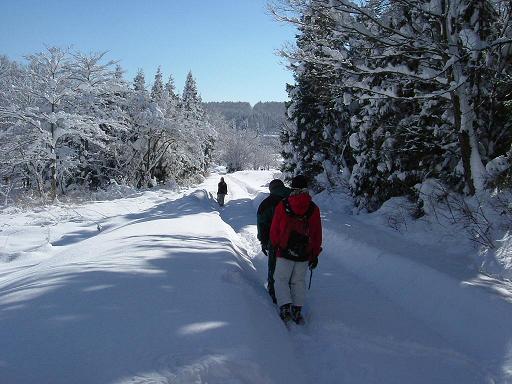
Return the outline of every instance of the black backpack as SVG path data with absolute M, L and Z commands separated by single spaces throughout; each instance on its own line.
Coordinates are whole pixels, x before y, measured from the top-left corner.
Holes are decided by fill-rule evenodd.
M 288 242 L 286 248 L 282 252 L 282 256 L 287 259 L 295 261 L 308 261 L 310 254 L 309 220 L 312 215 L 315 208 L 315 205 L 312 201 L 304 215 L 298 215 L 293 211 L 287 198 L 282 201 L 283 203 L 286 214 L 286 230 L 288 234 Z

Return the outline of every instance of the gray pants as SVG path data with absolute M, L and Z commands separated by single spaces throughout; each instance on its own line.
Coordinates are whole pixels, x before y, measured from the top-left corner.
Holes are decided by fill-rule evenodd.
M 224 194 L 217 194 L 217 200 L 219 205 L 222 206 L 224 205 L 224 199 L 226 195 Z
M 303 306 L 305 301 L 306 285 L 305 278 L 308 267 L 308 261 L 297 262 L 278 257 L 276 261 L 276 267 L 274 275 L 275 283 L 275 292 L 277 300 L 279 306 L 290 303 L 297 306 Z

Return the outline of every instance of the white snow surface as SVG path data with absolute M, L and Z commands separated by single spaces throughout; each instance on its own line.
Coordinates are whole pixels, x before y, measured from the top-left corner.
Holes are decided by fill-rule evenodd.
M 323 250 L 305 305 L 306 326 L 288 329 L 282 324 L 265 289 L 267 265 L 256 238 L 256 209 L 268 192 L 268 182 L 277 175 L 272 171 L 247 171 L 223 175 L 228 185 L 227 204 L 220 209 L 214 199 L 220 175 L 215 173 L 195 188 L 179 191 L 157 189 L 119 199 L 28 210 L 9 208 L 0 213 L 0 384 L 49 383 L 106 383 L 119 384 L 166 383 L 222 384 L 313 383 L 437 383 L 512 383 L 512 288 L 507 284 L 479 274 L 469 263 L 469 247 L 459 246 L 461 238 L 442 238 L 425 223 L 418 222 L 402 233 L 385 226 L 386 212 L 380 211 L 371 215 L 352 215 L 350 204 L 342 195 L 321 194 L 314 198 L 321 208 L 324 228 Z

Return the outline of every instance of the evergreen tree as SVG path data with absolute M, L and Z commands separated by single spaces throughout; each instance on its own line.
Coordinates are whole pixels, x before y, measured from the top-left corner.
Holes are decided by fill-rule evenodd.
M 319 190 L 336 183 L 337 177 L 344 169 L 347 173 L 352 163 L 350 148 L 347 144 L 350 131 L 350 124 L 346 106 L 342 103 L 337 103 L 337 99 L 333 92 L 332 83 L 337 80 L 333 75 L 332 67 L 325 64 L 320 60 L 314 62 L 303 60 L 301 56 L 301 52 L 313 52 L 321 58 L 323 47 L 318 43 L 335 45 L 339 42 L 331 36 L 332 28 L 329 21 L 318 8 L 319 4 L 313 1 L 304 15 L 297 43 L 297 51 L 284 54 L 292 60 L 290 67 L 294 72 L 296 84 L 287 88 L 290 99 L 287 105 L 289 118 L 294 124 L 285 126 L 286 133 L 281 135 L 284 161 L 283 167 L 286 177 L 290 178 L 297 174 L 303 174 L 313 181 L 313 188 Z
M 117 64 L 115 70 L 114 78 L 118 81 L 124 80 L 123 79 L 124 75 L 124 71 L 121 66 L 122 65 Z
M 168 99 L 175 99 L 178 97 L 176 93 L 176 90 L 173 77 L 170 75 L 168 80 L 166 84 L 165 85 L 165 94 Z
M 151 93 L 151 99 L 155 102 L 161 107 L 165 108 L 165 98 L 164 87 L 162 79 L 161 67 L 159 66 L 157 70 L 152 88 Z
M 164 96 L 166 100 L 166 115 L 171 118 L 176 118 L 179 112 L 180 104 L 180 100 L 178 95 L 177 95 L 173 77 L 170 75 L 168 80 L 164 88 Z
M 196 141 L 196 150 L 198 150 L 194 163 L 197 163 L 196 168 L 202 172 L 206 172 L 212 160 L 216 133 L 208 122 L 203 107 L 201 98 L 198 92 L 196 81 L 193 77 L 192 72 L 188 72 L 182 96 L 181 105 L 181 118 L 190 135 L 191 140 Z
M 408 195 L 413 197 L 418 194 L 414 187 L 428 177 L 436 177 L 457 184 L 453 173 L 458 161 L 453 156 L 454 146 L 450 143 L 457 140 L 457 136 L 448 134 L 453 131 L 451 120 L 446 111 L 449 107 L 447 101 L 442 99 L 425 102 L 422 98 L 416 99 L 414 95 L 425 94 L 432 90 L 432 86 L 421 81 L 410 81 L 404 82 L 379 69 L 397 66 L 397 57 L 393 55 L 383 55 L 384 46 L 365 39 L 355 40 L 357 36 L 352 36 L 352 51 L 349 57 L 355 67 L 367 68 L 367 73 L 349 80 L 355 82 L 363 80 L 365 84 L 371 84 L 371 88 L 359 85 L 353 90 L 360 106 L 352 119 L 352 125 L 355 132 L 350 139 L 356 162 L 349 182 L 357 205 L 371 211 L 376 209 L 385 201 L 394 196 Z M 373 1 L 373 8 L 366 9 L 367 16 L 386 20 L 388 29 L 401 28 L 407 30 L 408 18 L 413 17 L 418 24 L 422 16 L 417 14 L 411 16 L 415 9 L 408 9 L 409 14 L 404 15 L 402 8 L 376 7 L 381 2 Z M 383 28 L 374 25 L 364 17 L 360 21 L 368 31 Z M 418 70 L 419 65 L 415 59 L 404 63 L 410 71 Z M 436 60 L 432 59 L 429 65 L 434 65 Z M 373 90 L 380 92 L 377 96 Z
M 202 101 L 197 89 L 197 85 L 191 71 L 190 71 L 187 76 L 182 96 L 181 108 L 183 112 L 185 118 L 190 119 L 194 119 L 201 120 L 204 116 L 204 111 L 202 105 Z
M 145 77 L 144 73 L 142 69 L 138 69 L 138 71 L 133 81 L 133 86 L 135 91 L 137 92 L 146 93 Z

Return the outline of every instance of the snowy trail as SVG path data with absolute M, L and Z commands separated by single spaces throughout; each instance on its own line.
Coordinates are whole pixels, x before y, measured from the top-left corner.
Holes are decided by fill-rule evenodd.
M 464 275 L 442 273 L 421 263 L 429 251 L 441 251 L 434 246 L 419 250 L 411 260 L 406 257 L 416 245 L 353 216 L 331 209 L 336 203 L 319 200 L 324 216 L 324 249 L 308 295 L 306 311 L 307 326 L 289 331 L 282 325 L 264 287 L 267 265 L 256 238 L 255 214 L 258 205 L 264 197 L 273 172 L 241 172 L 224 176 L 229 187 L 226 207 L 219 208 L 214 199 L 220 175 L 212 175 L 197 189 L 180 193 L 148 192 L 130 199 L 84 206 L 81 215 L 97 210 L 99 216 L 52 225 L 52 245 L 28 238 L 26 249 L 15 253 L 24 256 L 0 266 L 0 384 L 59 383 L 101 383 L 124 384 L 163 383 L 256 384 L 305 383 L 482 383 L 512 383 L 511 331 L 509 325 L 512 314 L 508 291 L 500 295 L 480 283 L 468 284 Z M 19 228 L 9 225 L 9 244 L 22 244 L 24 231 L 41 240 L 47 228 L 34 225 Z M 96 223 L 100 218 L 104 229 L 98 233 Z M 35 214 L 34 223 L 42 220 Z
M 302 366 L 306 369 L 308 382 L 331 383 L 401 383 L 405 382 L 424 383 L 488 383 L 489 372 L 478 364 L 474 359 L 454 350 L 444 337 L 390 300 L 371 284 L 351 273 L 338 259 L 336 252 L 344 248 L 337 242 L 328 243 L 339 231 L 340 219 L 325 221 L 326 250 L 320 260 L 320 266 L 315 272 L 306 310 L 310 319 L 308 326 L 293 333 L 292 337 Z M 254 203 L 241 204 L 240 200 L 247 183 L 231 176 L 231 188 L 235 189 L 235 206 L 228 204 L 226 210 L 232 210 L 231 216 L 255 215 Z M 266 277 L 266 261 L 261 253 L 254 261 L 263 285 Z M 259 245 L 253 236 L 252 250 L 259 249 Z M 254 195 L 256 191 L 252 187 L 249 192 Z M 350 243 L 355 249 L 354 240 Z M 352 225 L 357 224 L 351 219 Z

